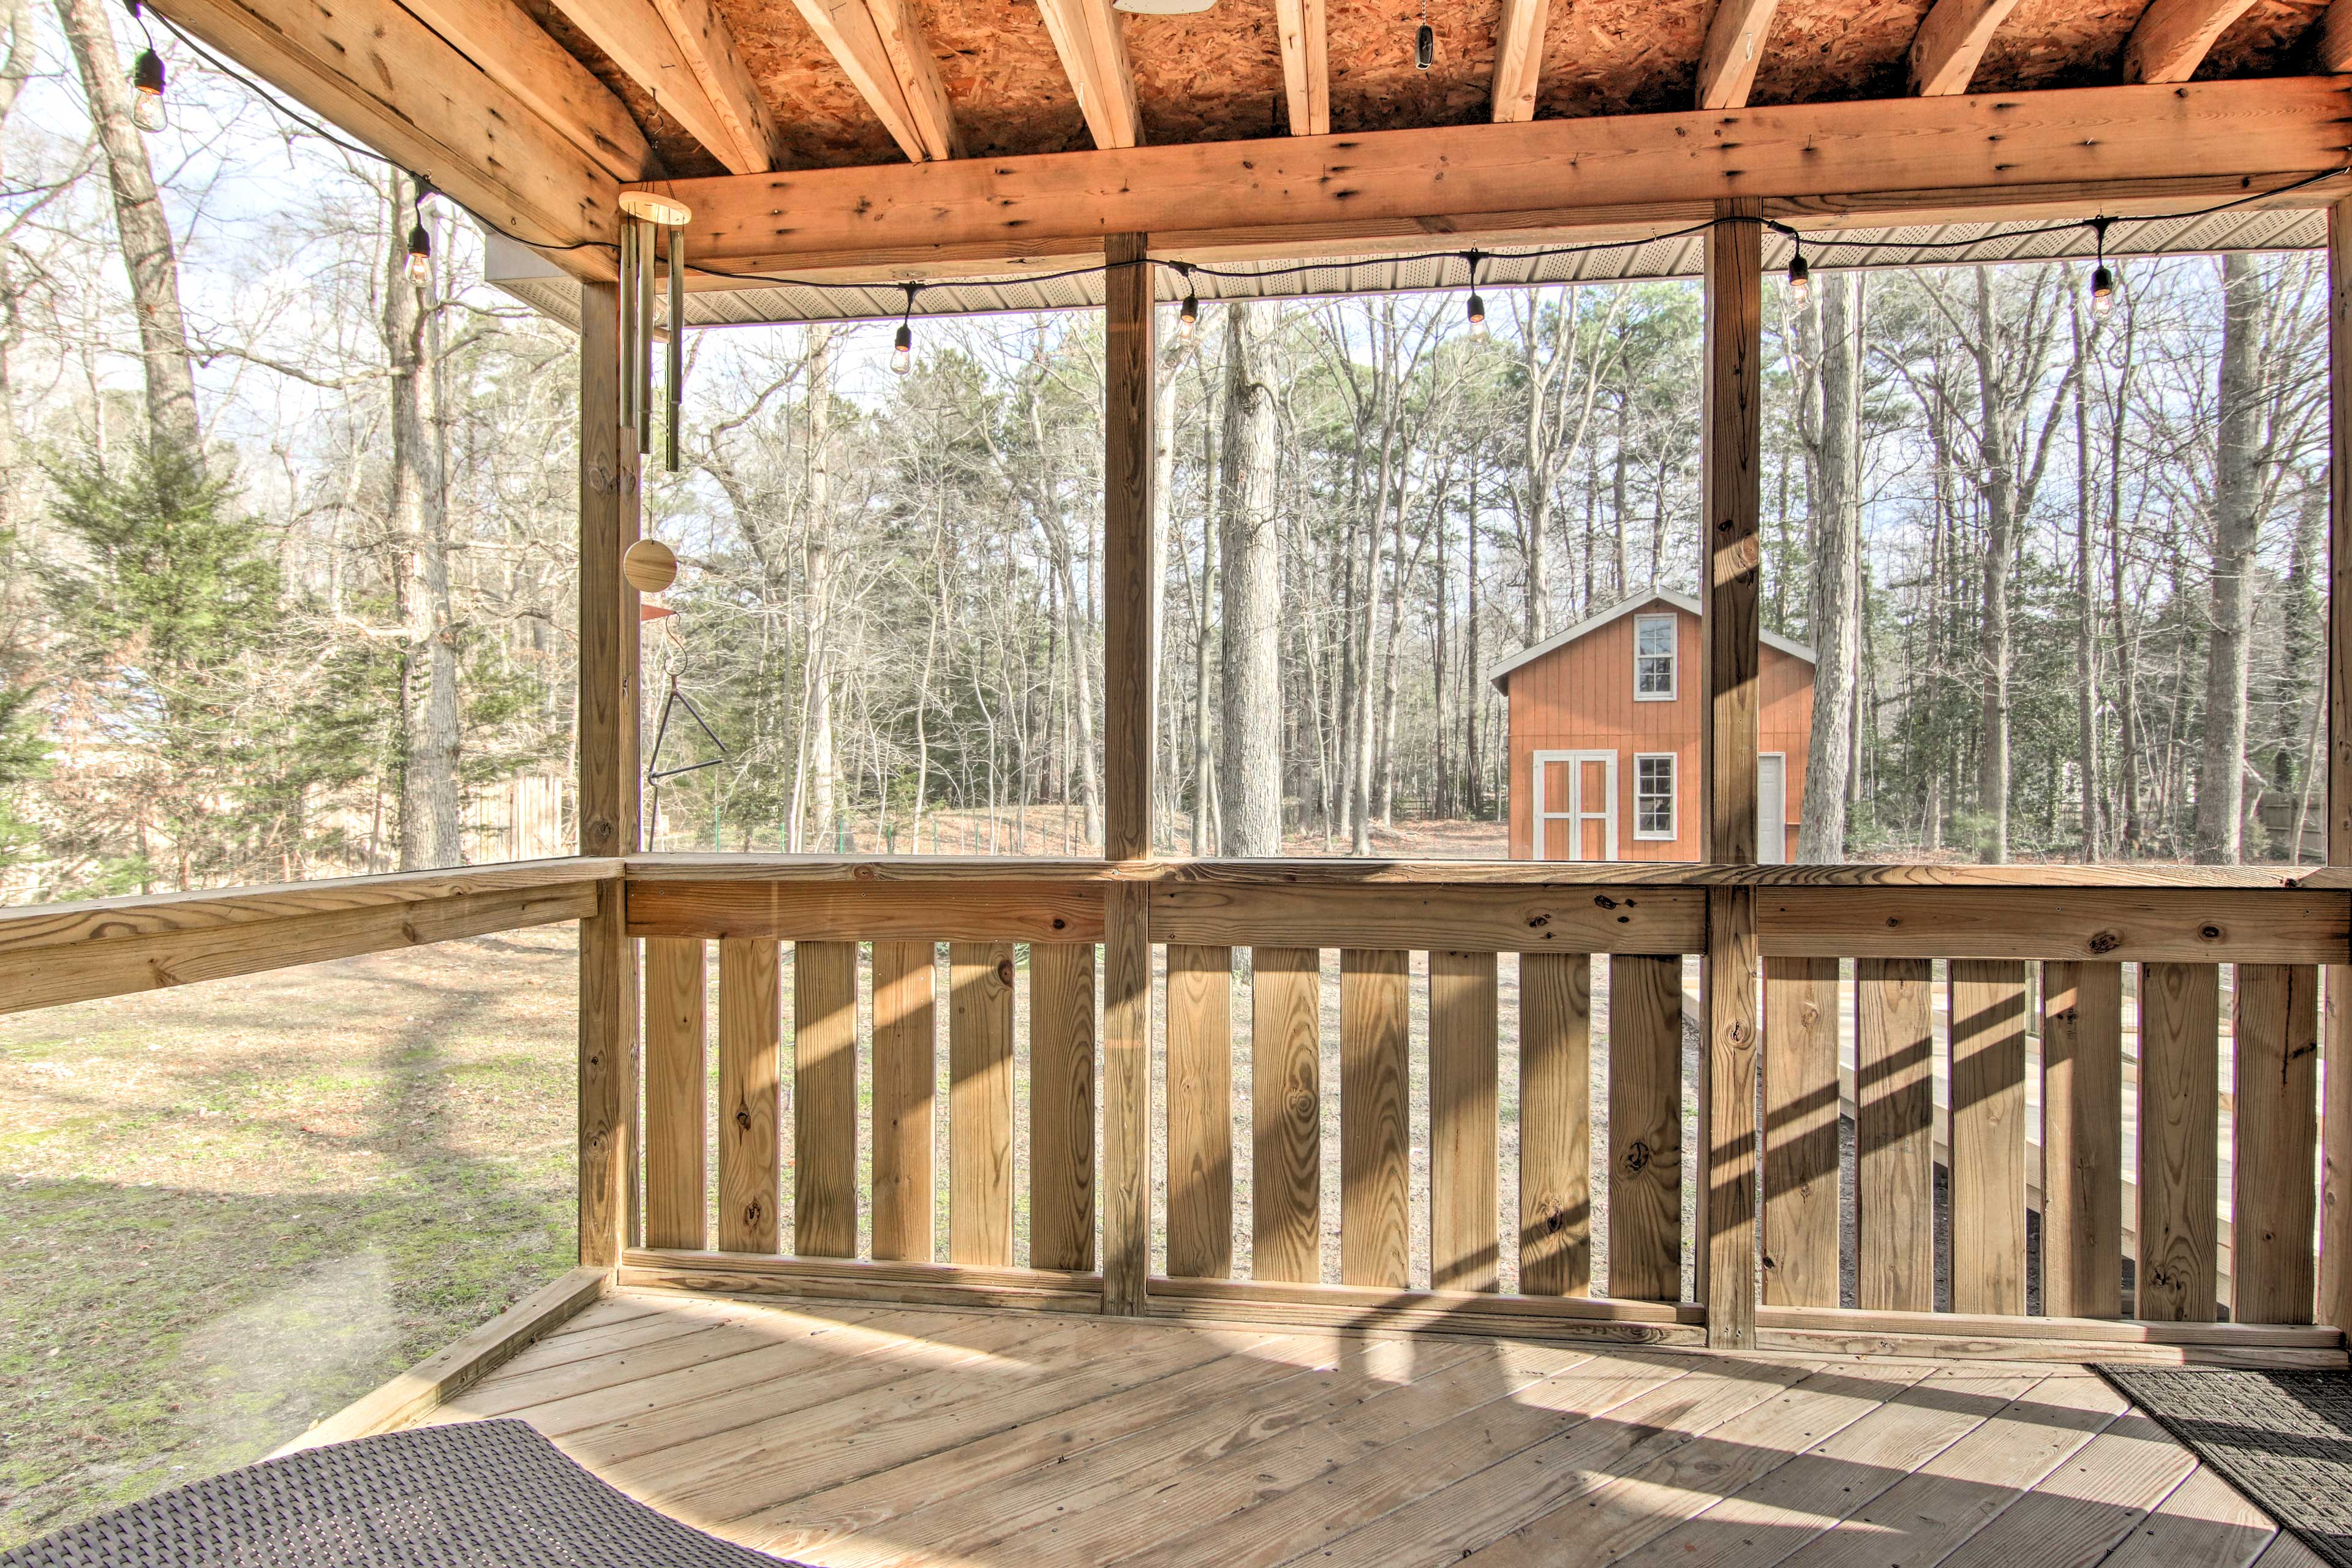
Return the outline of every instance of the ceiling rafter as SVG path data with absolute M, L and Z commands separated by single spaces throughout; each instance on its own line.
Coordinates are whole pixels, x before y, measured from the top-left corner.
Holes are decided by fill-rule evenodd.
M 1747 106 L 1764 43 L 1780 0 L 1717 0 L 1703 47 L 1697 81 L 1696 106 L 1703 110 L 1738 109 Z
M 2313 55 L 2315 69 L 2334 73 L 2352 72 L 2352 0 L 2335 0 L 2313 32 L 2314 45 Z
M 962 146 L 941 76 L 908 0 L 794 0 L 799 12 L 908 158 L 916 163 L 962 156 Z
M 2015 5 L 2018 0 L 1937 0 L 1916 33 L 1909 56 L 1909 79 L 1912 91 L 1921 96 L 1948 96 L 1967 93 L 1990 42 Z
M 660 177 L 662 163 L 620 100 L 511 0 L 399 0 L 405 9 L 620 181 Z
M 547 247 L 551 259 L 578 275 L 611 277 L 618 183 L 571 139 L 415 16 L 387 0 L 347 0 L 331 7 L 306 0 L 152 0 L 163 16 L 385 158 L 418 174 L 489 224 L 527 244 Z
M 1278 39 L 1284 72 L 1289 128 L 1293 135 L 1327 134 L 1330 132 L 1328 46 L 1324 0 L 1276 0 Z
M 2155 0 L 2137 23 L 2126 46 L 2124 77 L 2126 83 L 2140 84 L 2179 82 L 2189 80 L 2219 36 L 2250 8 L 2253 0 Z
M 555 7 L 732 174 L 754 174 L 771 171 L 781 163 L 782 139 L 770 109 L 738 51 L 727 25 L 709 0 L 551 0 Z
M 1078 100 L 1081 110 L 1098 150 L 1129 148 L 1141 145 L 1141 127 L 1134 80 L 1119 17 L 1109 0 L 1037 0 L 1047 28 Z
M 1544 39 L 1550 0 L 1504 0 L 1496 34 L 1496 54 L 1492 92 L 1492 119 L 1496 122 L 1525 122 L 1534 118 L 1543 58 Z

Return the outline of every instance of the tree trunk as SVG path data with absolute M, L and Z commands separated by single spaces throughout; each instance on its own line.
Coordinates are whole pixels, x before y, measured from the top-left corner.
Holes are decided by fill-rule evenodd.
M 809 455 L 805 563 L 806 622 L 808 628 L 805 722 L 809 773 L 806 798 L 807 844 L 818 853 L 834 853 L 837 836 L 833 605 L 836 564 L 832 531 L 833 451 L 831 447 L 834 354 L 834 328 L 810 327 L 807 436 Z
M 80 75 L 93 127 L 106 157 L 120 241 L 128 273 L 141 342 L 150 449 L 182 452 L 196 475 L 203 473 L 204 455 L 173 238 L 148 159 L 146 142 L 131 119 L 133 92 L 114 44 L 108 8 L 100 0 L 56 0 L 57 11 Z M 404 243 L 407 224 L 401 221 L 394 239 Z
M 2077 747 L 2080 773 L 2080 852 L 2085 863 L 2095 863 L 2102 858 L 2098 752 L 2096 628 L 2098 609 L 2091 531 L 2092 499 L 2086 375 L 2079 374 L 2087 341 L 2080 308 L 2070 312 L 2074 350 L 2078 368 L 2074 394 L 2077 491 L 2075 518 L 2077 613 L 2075 648 Z
M 1863 317 L 1860 274 L 1834 273 L 1821 280 L 1819 326 L 1801 317 L 1800 334 L 1814 339 L 1820 399 L 1811 487 L 1814 584 L 1810 619 L 1815 659 L 1811 730 L 1797 859 L 1810 863 L 1841 862 L 1845 857 L 1846 810 L 1853 762 L 1852 714 L 1859 667 L 1857 606 L 1859 574 L 1860 387 Z
M 456 619 L 451 591 L 447 510 L 434 333 L 430 331 L 434 284 L 415 285 L 407 276 L 406 236 L 415 195 L 408 177 L 394 174 L 389 186 L 382 330 L 387 351 L 392 454 L 390 531 L 404 553 L 394 574 L 405 630 L 404 691 L 404 764 L 397 813 L 402 870 L 453 866 L 462 859 L 458 774 L 460 735 Z
M 1282 827 L 1280 592 L 1276 494 L 1277 433 L 1274 394 L 1255 374 L 1248 310 L 1241 305 L 1228 305 L 1220 480 L 1222 572 L 1222 709 L 1221 853 L 1230 856 L 1271 856 L 1279 852 Z
M 2214 489 L 2213 557 L 2205 689 L 2205 725 L 2196 787 L 2195 858 L 2200 863 L 2229 864 L 2241 859 L 2248 717 L 2250 597 L 2247 575 L 2252 567 L 2260 515 L 2256 453 L 2263 391 L 2258 363 L 2261 327 L 2260 264 L 2251 257 L 2232 253 L 2223 258 L 2224 321 L 2219 374 L 2219 425 Z
M 1988 864 L 2005 864 L 2009 858 L 2010 776 L 2011 578 L 2017 479 L 2015 468 L 2017 410 L 1999 367 L 2000 342 L 1990 268 L 1975 268 L 1976 333 L 1971 347 L 1978 371 L 1981 447 L 1985 474 L 1986 537 L 1982 564 L 1982 621 L 1979 646 L 1983 679 L 1979 765 L 1979 859 Z

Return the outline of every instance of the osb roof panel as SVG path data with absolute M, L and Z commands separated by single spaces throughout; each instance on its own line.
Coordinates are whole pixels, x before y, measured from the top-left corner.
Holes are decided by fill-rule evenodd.
M 1415 36 L 1423 16 L 1421 0 L 1328 0 L 1326 11 L 1332 130 L 1337 132 L 1475 122 L 1489 118 L 1498 0 L 1426 0 L 1428 18 L 1437 37 L 1433 67 L 1424 73 L 1415 66 Z
M 922 29 L 940 64 L 943 80 L 969 156 L 982 156 L 1081 150 L 1093 146 L 1075 96 L 1034 0 L 918 0 L 916 10 Z
M 1927 0 L 1784 0 L 1774 16 L 1762 49 L 1749 102 L 1763 105 L 1904 96 L 1906 92 L 1909 47 L 1928 8 Z
M 1544 118 L 1576 118 L 1605 114 L 1654 112 L 1690 107 L 1709 8 L 1708 0 L 1552 0 L 1545 27 L 1543 68 L 1538 89 L 1538 115 Z
M 2113 84 L 2119 79 L 2124 46 L 2148 0 L 2021 0 L 1990 41 L 1972 83 L 1972 91 L 1997 92 Z
M 731 30 L 737 47 L 766 100 L 784 143 L 785 166 L 798 168 L 869 164 L 904 160 L 903 153 L 851 81 L 812 32 L 795 6 L 778 0 L 717 0 L 716 7 Z
M 1220 0 L 1210 12 L 1182 16 L 1121 16 L 1147 143 L 1207 142 L 1280 135 L 1288 130 L 1277 21 L 1272 0 Z
M 617 67 L 547 0 L 519 0 L 526 13 L 620 99 L 673 178 L 688 178 L 726 174 L 725 168 L 703 148 L 700 142 L 655 103 L 651 96 Z
M 2259 0 L 2218 38 L 2197 74 L 2201 80 L 2294 74 L 2310 68 L 2308 41 L 2326 7 L 2326 0 Z

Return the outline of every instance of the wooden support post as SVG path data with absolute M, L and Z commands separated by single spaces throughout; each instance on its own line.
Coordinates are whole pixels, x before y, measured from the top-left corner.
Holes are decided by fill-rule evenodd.
M 2326 850 L 2330 866 L 2352 865 L 2352 199 L 2332 205 L 2328 221 L 2330 448 L 2327 701 Z M 2317 1321 L 2352 1332 L 2352 961 L 2326 967 L 2323 1058 L 2321 1226 Z
M 635 853 L 638 844 L 637 594 L 623 580 L 620 560 L 640 530 L 637 445 L 619 420 L 618 289 L 612 283 L 583 283 L 580 353 L 580 455 L 579 671 L 576 712 L 580 762 L 578 853 L 599 858 Z M 625 936 L 622 881 L 604 883 L 596 916 L 581 921 L 578 987 L 578 1240 L 583 1266 L 614 1267 L 624 1244 L 640 1237 L 635 1201 L 638 1000 L 633 945 Z
M 1760 670 L 1759 599 L 1761 244 L 1760 205 L 1751 197 L 1720 202 L 1706 240 L 1703 409 L 1703 614 L 1706 701 L 1703 715 L 1704 832 L 1709 862 L 1750 865 L 1757 860 L 1757 781 Z M 1759 954 L 1753 890 L 1717 888 L 1707 894 L 1707 937 L 1701 987 L 1705 1045 L 1700 1059 L 1697 1298 L 1706 1308 L 1708 1344 L 1727 1350 L 1752 1348 L 1756 1304 Z
M 1154 279 L 1143 234 L 1114 234 L 1105 240 L 1107 343 L 1105 510 L 1105 855 L 1112 862 L 1150 858 L 1157 647 L 1158 567 L 1152 522 L 1156 381 Z M 1124 882 L 1106 889 L 1105 910 L 1103 1121 L 1103 1288 L 1105 1312 L 1133 1315 L 1143 1310 L 1150 1238 L 1150 952 L 1148 889 Z

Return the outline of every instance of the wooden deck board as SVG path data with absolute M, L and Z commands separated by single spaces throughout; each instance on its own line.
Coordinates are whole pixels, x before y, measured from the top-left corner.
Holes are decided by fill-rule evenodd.
M 520 1415 L 631 1495 L 717 1534 L 824 1568 L 948 1563 L 1171 1568 L 1414 1563 L 1689 1565 L 2178 1563 L 2301 1568 L 2271 1525 L 2092 1376 L 2069 1369 L 1840 1363 L 1604 1346 L 1208 1328 L 1162 1321 L 793 1300 L 780 1304 L 624 1289 L 488 1376 L 433 1419 Z

